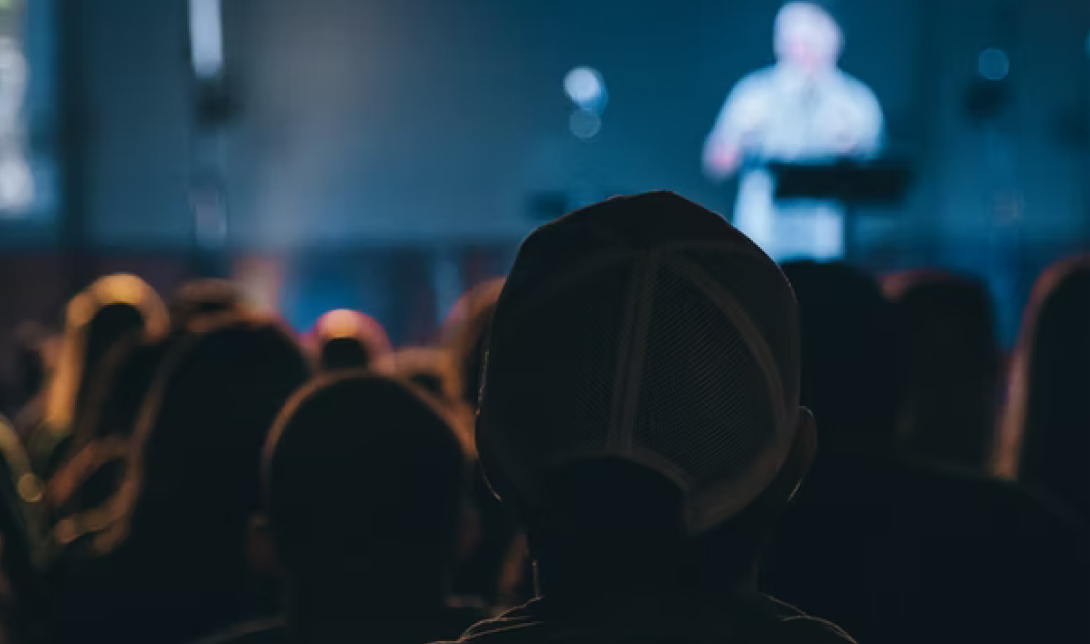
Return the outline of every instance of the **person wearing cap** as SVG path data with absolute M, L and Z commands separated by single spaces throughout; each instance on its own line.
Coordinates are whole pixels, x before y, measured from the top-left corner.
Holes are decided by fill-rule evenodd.
M 524 242 L 498 299 L 487 344 L 476 441 L 484 470 L 493 489 L 526 526 L 539 595 L 525 605 L 467 630 L 460 642 L 852 642 L 840 629 L 754 591 L 757 551 L 780 513 L 787 507 L 815 451 L 813 417 L 799 406 L 799 351 L 796 306 L 790 286 L 774 262 L 750 240 L 716 214 L 669 192 L 612 199 L 570 214 L 538 229 Z
M 882 110 L 873 92 L 863 83 L 837 68 L 844 36 L 832 16 L 816 2 L 793 2 L 783 5 L 774 22 L 775 65 L 746 75 L 731 91 L 704 146 L 703 159 L 705 174 L 714 181 L 721 181 L 741 170 L 733 223 L 778 261 L 807 258 L 836 259 L 844 254 L 844 214 L 842 205 L 825 200 L 775 201 L 775 178 L 766 166 L 770 161 L 818 163 L 845 158 L 869 158 L 881 150 L 884 128 Z
M 264 642 L 368 642 L 421 644 L 440 637 L 453 637 L 485 615 L 477 603 L 449 597 L 449 584 L 458 550 L 463 503 L 470 462 L 466 451 L 441 413 L 410 384 L 392 378 L 358 371 L 325 375 L 296 393 L 284 408 L 266 442 L 263 454 L 264 511 L 251 523 L 252 560 L 278 567 L 286 588 L 286 614 L 283 618 L 245 624 L 210 641 L 238 644 Z

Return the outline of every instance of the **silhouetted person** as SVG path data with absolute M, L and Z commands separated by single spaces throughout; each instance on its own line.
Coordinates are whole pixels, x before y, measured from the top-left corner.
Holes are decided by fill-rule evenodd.
M 45 410 L 41 426 L 33 431 L 29 441 L 31 455 L 44 478 L 50 476 L 67 454 L 73 428 L 84 416 L 107 355 L 118 344 L 135 337 L 158 338 L 167 332 L 168 319 L 165 308 L 155 291 L 138 277 L 126 274 L 116 274 L 100 278 L 70 302 L 66 312 L 66 329 L 57 364 L 49 384 Z
M 266 546 L 258 551 L 274 552 L 285 580 L 286 614 L 281 621 L 243 625 L 216 642 L 344 642 L 421 643 L 456 635 L 483 616 L 481 610 L 452 603 L 448 592 L 458 545 L 469 459 L 453 430 L 435 407 L 410 385 L 386 377 L 358 372 L 324 377 L 298 393 L 285 408 L 268 439 L 264 453 L 265 514 L 255 522 L 253 542 Z
M 874 281 L 844 265 L 803 262 L 784 266 L 798 299 L 802 332 L 802 402 L 823 419 L 818 429 L 822 450 L 764 560 L 761 587 L 807 610 L 830 617 L 865 642 L 1040 642 L 1077 641 L 1086 627 L 1079 608 L 1088 599 L 1086 546 L 1077 527 L 1021 488 L 992 479 L 907 463 L 896 454 L 897 387 L 899 370 L 894 351 L 893 306 L 886 302 Z
M 1000 386 L 1000 358 L 995 326 L 993 301 L 985 283 L 977 279 L 930 272 L 915 272 L 895 276 L 886 281 L 887 292 L 894 301 L 899 330 L 904 392 L 900 429 L 908 453 L 920 459 L 983 473 L 993 447 Z
M 1090 256 L 1059 263 L 1044 273 L 1038 281 L 1026 318 L 1011 376 L 1010 401 L 1004 424 L 1004 433 L 1021 445 L 1016 459 L 1018 479 L 1048 495 L 1076 513 L 1082 522 L 1090 524 L 1090 410 L 1085 401 L 1090 388 Z
M 189 282 L 178 290 L 170 304 L 170 331 L 167 335 L 129 337 L 116 344 L 104 359 L 89 393 L 85 410 L 74 425 L 68 453 L 62 466 L 50 479 L 48 489 L 49 501 L 57 519 L 99 506 L 116 490 L 116 483 L 122 472 L 127 440 L 134 430 L 140 411 L 157 374 L 171 350 L 186 338 L 209 317 L 239 314 L 245 312 L 245 302 L 232 283 L 211 279 Z
M 317 321 L 313 334 L 313 338 L 316 345 L 319 369 L 323 372 L 365 368 L 381 372 L 388 370 L 392 348 L 385 332 L 380 324 L 373 318 L 360 312 L 347 309 L 336 309 L 326 313 Z
M 541 227 L 523 243 L 497 304 L 488 345 L 478 426 L 478 448 L 490 483 L 526 524 L 540 595 L 524 606 L 468 630 L 462 642 L 846 642 L 852 640 L 835 628 L 753 591 L 754 549 L 754 539 L 788 502 L 813 452 L 813 418 L 797 406 L 798 348 L 795 305 L 789 285 L 774 263 L 750 241 L 718 216 L 668 192 L 607 200 Z M 734 541 L 728 526 L 757 506 L 754 523 L 738 529 L 747 536 Z M 709 541 L 729 547 L 716 555 Z
M 168 355 L 165 368 L 158 373 L 128 446 L 123 475 L 116 492 L 101 507 L 68 517 L 55 526 L 56 540 L 67 547 L 54 569 L 57 611 L 66 618 L 57 622 L 61 641 L 185 641 L 215 631 L 265 610 L 247 562 L 244 545 L 248 518 L 259 506 L 260 451 L 274 419 L 289 396 L 310 377 L 309 365 L 296 343 L 280 326 L 256 317 L 225 317 L 209 318 Z
M 455 579 L 455 588 L 460 592 L 482 596 L 494 605 L 520 605 L 533 594 L 528 586 L 532 575 L 527 574 L 528 563 L 525 556 L 525 540 L 510 510 L 502 505 L 491 491 L 478 464 L 475 468 L 472 492 L 473 508 L 478 517 L 480 532 L 475 548 L 461 564 Z M 443 329 L 443 346 L 448 351 L 452 366 L 453 396 L 460 420 L 471 432 L 475 422 L 484 352 L 492 315 L 505 278 L 494 278 L 479 284 L 462 296 L 452 309 Z

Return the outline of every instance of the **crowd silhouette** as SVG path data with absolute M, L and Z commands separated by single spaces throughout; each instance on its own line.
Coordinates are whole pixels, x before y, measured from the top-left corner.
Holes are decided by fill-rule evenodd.
M 920 270 L 878 278 L 843 263 L 790 262 L 780 267 L 725 219 L 674 194 L 658 192 L 606 200 L 542 226 L 525 240 L 509 273 L 478 284 L 457 302 L 433 346 L 394 347 L 377 321 L 359 311 L 332 310 L 303 336 L 257 310 L 231 282 L 199 279 L 164 300 L 136 275 L 103 276 L 70 301 L 58 332 L 40 320 L 20 326 L 0 430 L 0 642 L 347 642 L 519 644 L 533 642 L 911 643 L 1090 642 L 1090 406 L 1090 256 L 1067 259 L 1040 275 L 1009 359 L 998 342 L 988 288 L 973 277 Z

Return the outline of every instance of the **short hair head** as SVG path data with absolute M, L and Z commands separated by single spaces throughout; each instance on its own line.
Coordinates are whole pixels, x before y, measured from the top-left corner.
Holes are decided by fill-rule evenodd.
M 387 368 L 386 362 L 392 351 L 389 340 L 382 326 L 373 318 L 363 313 L 348 309 L 335 309 L 322 315 L 316 324 L 313 334 L 317 348 L 319 369 L 326 372 L 347 369 L 367 368 L 381 371 Z
M 97 539 L 100 549 L 111 549 L 123 541 L 185 543 L 194 548 L 203 543 L 209 552 L 202 562 L 226 561 L 237 565 L 242 559 L 242 540 L 249 515 L 259 507 L 260 452 L 274 418 L 293 392 L 310 378 L 309 364 L 291 335 L 276 322 L 252 316 L 209 318 L 205 326 L 197 325 L 192 336 L 174 346 L 158 371 L 131 438 L 125 478 L 117 497 L 110 502 L 118 517 Z
M 362 372 L 326 376 L 297 393 L 279 416 L 262 453 L 265 506 L 280 556 L 288 569 L 356 559 L 374 563 L 376 557 L 404 553 L 435 566 L 437 572 L 453 563 L 467 468 L 467 455 L 443 415 L 411 386 L 399 380 Z

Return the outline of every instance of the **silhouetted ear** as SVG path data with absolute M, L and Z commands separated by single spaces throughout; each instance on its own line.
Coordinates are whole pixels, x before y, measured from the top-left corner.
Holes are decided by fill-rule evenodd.
M 817 446 L 816 424 L 812 413 L 805 407 L 800 406 L 792 445 L 779 471 L 773 480 L 751 505 L 744 510 L 738 517 L 742 522 L 752 525 L 767 525 L 777 520 L 793 501 L 815 457 Z
M 778 477 L 785 479 L 785 484 L 795 481 L 790 484 L 791 490 L 786 499 L 786 503 L 790 504 L 794 499 L 814 460 L 817 450 L 817 438 L 816 423 L 813 415 L 810 410 L 804 407 L 800 407 L 797 422 L 794 442 Z
M 251 515 L 248 525 L 246 549 L 248 561 L 252 571 L 260 576 L 269 577 L 279 577 L 282 572 L 277 552 L 274 536 L 266 516 L 259 511 Z

